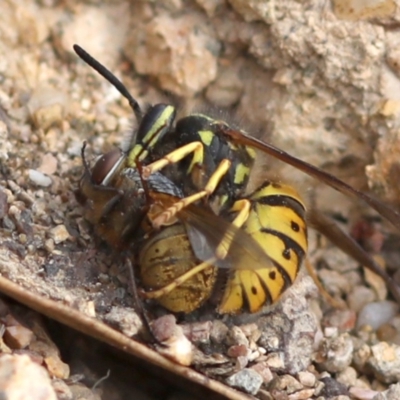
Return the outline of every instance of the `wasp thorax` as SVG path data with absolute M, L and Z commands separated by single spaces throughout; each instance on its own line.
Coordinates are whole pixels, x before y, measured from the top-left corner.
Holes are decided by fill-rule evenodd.
M 117 172 L 125 159 L 125 154 L 119 149 L 114 149 L 103 155 L 98 159 L 93 168 L 91 174 L 91 179 L 94 184 L 106 186 L 110 182 Z

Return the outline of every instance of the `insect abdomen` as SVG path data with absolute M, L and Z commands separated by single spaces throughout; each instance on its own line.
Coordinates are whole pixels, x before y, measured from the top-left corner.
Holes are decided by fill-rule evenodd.
M 219 313 L 234 313 L 246 308 L 251 312 L 258 312 L 263 305 L 275 302 L 281 295 L 285 289 L 292 285 L 297 275 L 303 259 L 307 251 L 307 230 L 304 217 L 305 213 L 305 207 L 297 192 L 290 186 L 266 182 L 249 197 L 252 206 L 248 218 L 242 228 L 256 240 L 265 251 L 265 268 L 254 268 L 244 266 L 233 271 L 228 281 L 222 301 L 219 307 Z
M 192 248 L 185 229 L 183 225 L 177 224 L 164 228 L 158 233 L 147 241 L 145 245 L 140 252 L 139 261 L 142 285 L 147 289 L 157 290 L 166 286 L 196 266 L 199 262 L 193 253 Z M 181 312 L 188 313 L 193 311 L 200 307 L 209 297 L 215 282 L 217 273 L 216 267 L 210 266 L 182 283 L 172 291 L 158 298 L 157 302 L 171 312 Z

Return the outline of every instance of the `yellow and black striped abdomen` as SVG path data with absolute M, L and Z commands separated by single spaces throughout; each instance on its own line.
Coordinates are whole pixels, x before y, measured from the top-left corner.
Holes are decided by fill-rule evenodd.
M 265 252 L 265 268 L 255 268 L 251 265 L 243 265 L 237 260 L 237 266 L 230 276 L 219 309 L 219 313 L 234 313 L 246 308 L 251 312 L 258 312 L 263 305 L 275 302 L 286 289 L 293 284 L 307 250 L 307 230 L 304 217 L 305 213 L 305 207 L 299 195 L 291 186 L 266 182 L 250 196 L 251 208 L 248 218 L 242 228 L 247 233 L 260 245 Z

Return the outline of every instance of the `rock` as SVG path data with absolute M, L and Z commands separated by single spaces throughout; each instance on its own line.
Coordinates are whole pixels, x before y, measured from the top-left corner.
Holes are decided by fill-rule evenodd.
M 348 396 L 348 391 L 345 385 L 342 384 L 330 377 L 324 377 L 326 378 L 321 378 L 321 380 L 325 385 L 320 394 L 322 396 L 324 396 L 324 398 L 332 398 L 335 396 Z
M 40 172 L 36 170 L 30 169 L 28 170 L 29 178 L 30 180 L 38 186 L 46 187 L 51 186 L 52 182 L 51 178 Z
M 371 326 L 373 330 L 377 330 L 380 326 L 388 322 L 397 314 L 399 310 L 399 306 L 397 303 L 390 301 L 382 301 L 366 304 L 360 312 L 358 316 L 357 327 L 359 330 L 362 326 L 367 325 Z
M 352 360 L 354 347 L 353 342 L 351 338 L 348 334 L 343 334 L 339 336 L 332 338 L 327 338 L 323 339 L 323 340 L 318 353 L 317 363 L 323 368 L 330 372 L 338 372 L 342 371 L 349 366 Z
M 58 400 L 48 375 L 45 369 L 34 362 L 26 355 L 3 355 L 0 359 L 0 391 L 7 400 L 33 399 L 38 400 Z
M 263 379 L 261 375 L 254 370 L 253 369 L 245 368 L 235 374 L 231 375 L 226 381 L 229 385 L 237 388 L 246 392 L 247 393 L 255 395 L 258 391 L 263 383 Z
M 125 47 L 125 54 L 133 61 L 138 72 L 142 74 L 148 74 L 156 77 L 162 88 L 178 95 L 192 95 L 204 89 L 209 83 L 215 79 L 217 72 L 217 56 L 220 46 L 205 19 L 203 14 L 194 12 L 182 18 L 178 16 L 160 15 L 144 25 L 134 27 L 134 31 Z
M 372 356 L 368 359 L 368 364 L 377 379 L 385 383 L 396 383 L 400 381 L 400 346 L 383 342 L 381 342 L 371 347 Z
M 374 396 L 372 400 L 396 400 L 400 399 L 400 383 L 397 383 L 390 386 L 389 389 Z
M 66 229 L 65 225 L 58 225 L 53 228 L 49 230 L 49 234 L 50 238 L 54 241 L 55 244 L 58 244 L 67 240 L 70 238 L 70 235 L 67 229 Z
M 22 349 L 27 347 L 31 342 L 34 336 L 33 332 L 29 329 L 21 325 L 16 325 L 14 326 L 9 326 L 5 329 L 4 336 L 4 340 L 6 344 L 10 347 L 14 349 Z

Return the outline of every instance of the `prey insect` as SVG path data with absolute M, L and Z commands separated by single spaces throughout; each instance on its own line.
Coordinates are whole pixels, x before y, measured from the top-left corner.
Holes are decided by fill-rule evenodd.
M 229 268 L 230 272 L 218 310 L 221 313 L 235 313 L 246 309 L 253 313 L 260 310 L 263 305 L 274 302 L 294 281 L 307 251 L 307 234 L 305 215 L 312 225 L 358 261 L 383 277 L 395 298 L 400 302 L 400 293 L 393 281 L 358 244 L 325 217 L 313 210 L 306 212 L 303 202 L 297 192 L 288 185 L 266 182 L 250 195 L 246 195 L 247 182 L 253 165 L 256 149 L 282 160 L 347 195 L 364 201 L 400 229 L 400 215 L 377 200 L 353 188 L 331 175 L 274 147 L 220 121 L 201 114 L 192 114 L 177 121 L 175 125 L 175 107 L 164 104 L 156 104 L 143 113 L 138 104 L 119 80 L 76 44 L 73 48 L 81 58 L 118 89 L 129 102 L 138 122 L 138 128 L 127 151 L 114 150 L 98 161 L 90 173 L 87 167 L 78 192 L 91 205 L 86 212 L 86 218 L 97 226 L 96 232 L 114 246 L 133 246 L 144 218 L 150 222 L 149 241 L 138 246 L 137 251 L 142 278 L 148 290 L 143 297 L 162 299 L 183 288 L 189 279 L 198 278 L 206 271 L 212 276 L 209 287 L 213 287 L 215 267 Z M 181 192 L 180 196 L 168 194 L 169 200 L 163 202 L 156 213 L 150 212 L 143 196 L 129 188 L 132 184 L 126 180 L 126 170 L 134 170 L 138 164 L 143 164 L 141 178 L 149 179 L 156 174 L 168 178 Z M 184 268 L 178 271 L 172 254 L 177 248 L 166 244 L 171 237 L 181 237 L 186 244 L 183 261 Z M 160 252 L 160 243 L 170 251 L 165 258 L 153 257 L 153 253 Z M 201 304 L 203 300 L 192 307 L 177 309 L 164 305 L 172 311 L 190 312 Z M 152 202 L 156 204 L 163 191 L 156 191 Z M 110 217 L 120 209 L 116 224 Z M 156 277 L 165 273 L 160 271 L 166 271 L 163 279 Z M 155 264 L 148 271 L 145 267 Z

